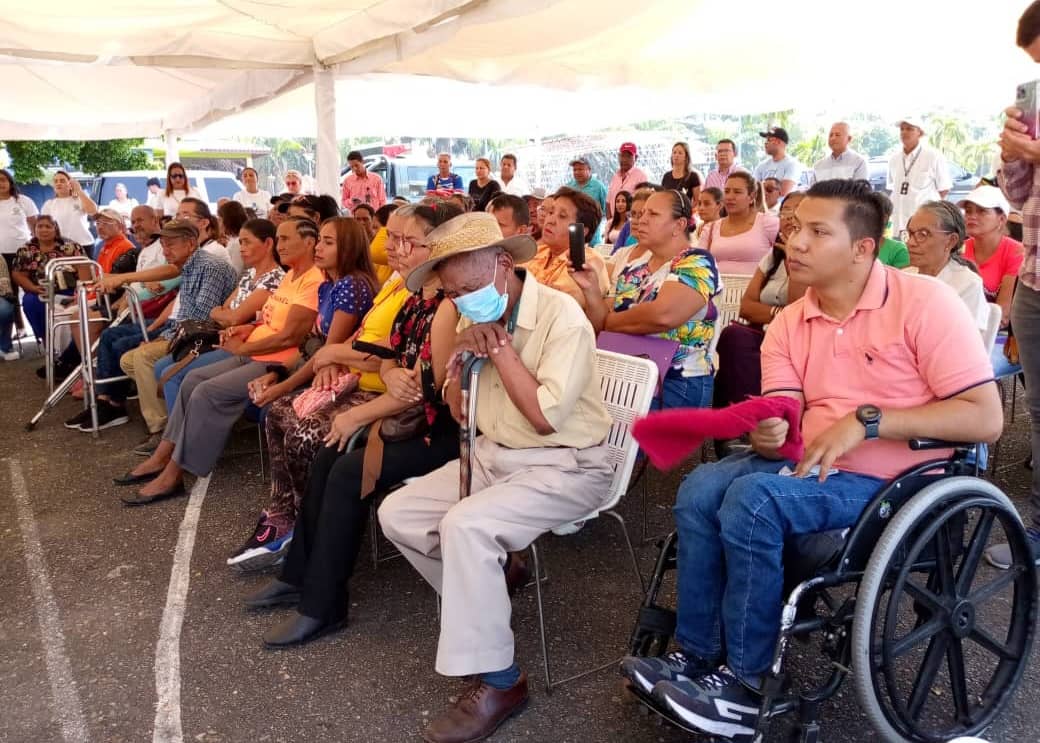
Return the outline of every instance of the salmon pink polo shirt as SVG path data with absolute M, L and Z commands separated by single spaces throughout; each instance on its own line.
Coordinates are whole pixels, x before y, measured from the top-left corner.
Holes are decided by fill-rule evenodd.
M 762 392 L 797 391 L 806 398 L 801 430 L 807 447 L 826 429 L 862 404 L 874 404 L 884 409 L 905 409 L 948 398 L 993 379 L 990 361 L 969 311 L 955 292 L 945 284 L 902 272 L 875 261 L 863 292 L 853 312 L 841 322 L 822 313 L 811 287 L 800 300 L 788 305 L 769 325 L 762 347 Z M 889 480 L 907 467 L 942 454 L 911 451 L 905 441 L 875 439 L 859 444 L 835 463 L 838 469 Z

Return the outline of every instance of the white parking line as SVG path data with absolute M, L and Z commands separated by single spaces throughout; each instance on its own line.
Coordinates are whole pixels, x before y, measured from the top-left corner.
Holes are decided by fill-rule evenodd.
M 45 662 L 52 695 L 54 715 L 61 729 L 63 740 L 67 743 L 85 743 L 89 738 L 85 718 L 67 654 L 57 605 L 47 572 L 36 523 L 21 467 L 13 460 L 8 460 L 12 485 L 11 491 L 16 505 L 17 517 L 25 548 L 25 556 L 34 604 L 45 653 Z
M 200 512 L 209 485 L 209 477 L 197 479 L 193 487 L 179 531 L 166 602 L 160 626 L 159 640 L 156 648 L 155 669 L 157 704 L 152 743 L 183 743 L 183 737 L 181 722 L 180 689 L 181 684 L 180 665 L 180 635 L 186 607 L 190 575 L 190 564 Z

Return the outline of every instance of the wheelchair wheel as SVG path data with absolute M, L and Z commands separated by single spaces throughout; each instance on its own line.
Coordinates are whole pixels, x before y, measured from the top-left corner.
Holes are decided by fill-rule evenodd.
M 937 742 L 975 734 L 986 728 L 1009 702 L 1025 670 L 1032 641 L 1037 610 L 1037 579 L 1024 527 L 1010 499 L 991 483 L 972 477 L 949 477 L 924 488 L 897 511 L 873 552 L 857 592 L 852 634 L 852 668 L 859 702 L 884 740 Z M 1006 540 L 1012 548 L 1013 564 L 1006 573 L 989 569 L 981 558 L 989 542 Z

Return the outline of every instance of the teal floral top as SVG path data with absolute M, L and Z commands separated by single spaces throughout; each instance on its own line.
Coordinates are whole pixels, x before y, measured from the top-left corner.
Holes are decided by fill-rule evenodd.
M 707 251 L 692 247 L 675 256 L 672 261 L 652 273 L 648 265 L 652 254 L 648 253 L 626 265 L 617 277 L 614 311 L 621 312 L 636 304 L 653 301 L 664 282 L 677 281 L 692 289 L 704 298 L 705 305 L 683 324 L 654 336 L 676 341 L 680 344 L 671 366 L 687 377 L 713 374 L 714 368 L 708 350 L 715 332 L 715 322 L 718 313 L 712 299 L 721 290 L 719 276 L 714 259 Z

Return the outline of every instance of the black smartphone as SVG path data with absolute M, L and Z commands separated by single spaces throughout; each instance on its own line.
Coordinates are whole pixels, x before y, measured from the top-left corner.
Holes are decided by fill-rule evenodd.
M 573 223 L 568 226 L 569 234 L 569 252 L 570 260 L 574 270 L 579 271 L 584 269 L 585 251 L 584 226 L 580 223 Z
M 398 356 L 395 351 L 389 348 L 375 344 L 359 340 L 355 340 L 352 344 L 352 348 L 357 351 L 383 359 L 394 359 Z

